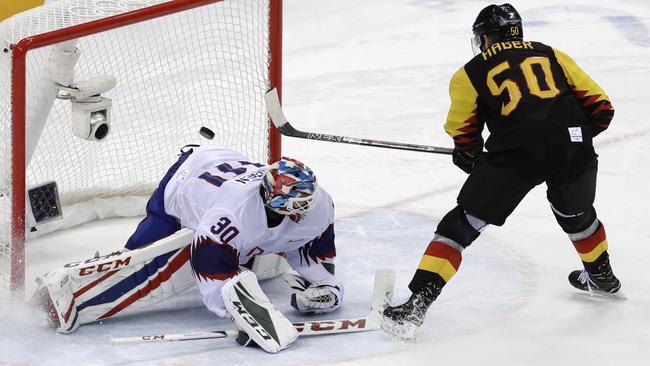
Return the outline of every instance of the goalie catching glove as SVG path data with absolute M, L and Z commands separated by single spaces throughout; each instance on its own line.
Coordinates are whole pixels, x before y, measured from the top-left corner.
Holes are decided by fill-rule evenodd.
M 292 274 L 286 274 L 282 277 L 292 290 L 291 301 L 291 305 L 297 310 L 302 313 L 309 314 L 318 314 L 331 312 L 335 310 L 341 305 L 343 294 L 343 287 L 338 283 L 334 277 L 329 277 L 319 281 L 312 283 L 298 275 Z

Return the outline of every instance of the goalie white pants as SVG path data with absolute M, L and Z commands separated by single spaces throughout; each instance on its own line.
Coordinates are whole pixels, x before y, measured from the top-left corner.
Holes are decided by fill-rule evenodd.
M 167 184 L 179 168 L 191 154 L 192 150 L 191 149 L 182 152 L 178 160 L 169 169 L 148 201 L 146 208 L 146 216 L 138 225 L 135 231 L 128 240 L 125 247 L 130 250 L 135 249 L 154 242 L 173 234 L 181 229 L 179 221 L 165 211 L 164 194 Z

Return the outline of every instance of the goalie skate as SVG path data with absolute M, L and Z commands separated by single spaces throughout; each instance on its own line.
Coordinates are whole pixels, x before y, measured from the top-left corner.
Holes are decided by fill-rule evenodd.
M 46 286 L 45 286 L 40 278 L 37 278 L 36 281 L 39 286 L 32 298 L 30 304 L 41 311 L 47 315 L 48 324 L 52 329 L 56 329 L 60 327 L 60 324 L 56 309 L 53 303 Z

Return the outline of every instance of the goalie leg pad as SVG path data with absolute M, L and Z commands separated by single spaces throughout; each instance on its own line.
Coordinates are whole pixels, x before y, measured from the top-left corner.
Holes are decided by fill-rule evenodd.
M 57 331 L 61 333 L 71 333 L 80 325 L 108 318 L 126 309 L 133 309 L 145 306 L 173 296 L 193 286 L 194 282 L 189 264 L 189 246 L 182 247 L 188 237 L 182 233 L 176 238 L 169 238 L 145 247 L 125 252 L 118 252 L 104 256 L 67 264 L 61 268 L 51 271 L 43 276 L 41 285 L 37 293 L 41 307 L 51 314 Z
M 230 280 L 223 286 L 221 291 L 224 304 L 236 327 L 247 334 L 249 338 L 265 351 L 271 353 L 276 353 L 289 346 L 298 336 L 298 332 L 290 321 L 272 305 L 259 286 L 257 279 L 254 273 L 250 271 L 244 271 Z

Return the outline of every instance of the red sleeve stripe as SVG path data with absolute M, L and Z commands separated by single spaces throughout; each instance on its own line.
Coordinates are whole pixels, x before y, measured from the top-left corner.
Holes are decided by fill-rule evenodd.
M 603 129 L 607 129 L 609 126 L 609 124 L 599 123 L 595 122 L 597 123 L 593 123 L 597 126 Z
M 328 252 L 317 254 L 316 257 L 322 261 L 336 257 L 336 250 Z
M 595 110 L 591 112 L 592 117 L 593 116 L 603 111 L 608 111 L 613 110 L 613 109 L 612 105 L 608 102 L 601 102 L 595 109 Z
M 463 136 L 458 136 L 454 138 L 455 143 L 461 145 L 465 144 L 469 144 L 478 140 L 479 140 L 480 136 L 480 135 L 475 136 L 471 136 L 461 135 Z
M 208 280 L 219 281 L 225 281 L 233 277 L 237 274 L 237 271 L 233 271 L 235 272 L 231 272 L 220 274 L 212 274 L 202 273 L 196 274 L 195 272 L 195 276 L 199 278 L 199 280 L 203 282 L 203 281 L 207 282 Z

